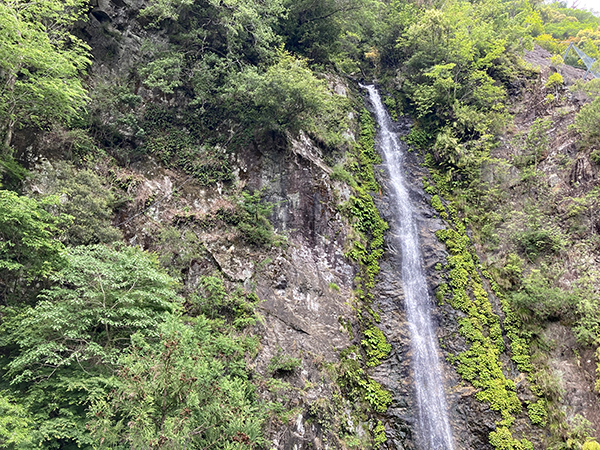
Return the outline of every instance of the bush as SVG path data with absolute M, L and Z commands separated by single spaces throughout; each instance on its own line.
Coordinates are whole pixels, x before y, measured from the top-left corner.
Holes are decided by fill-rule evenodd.
M 547 422 L 547 418 L 548 414 L 546 400 L 541 399 L 536 402 L 528 404 L 528 414 L 532 423 L 541 427 L 545 427 Z
M 569 317 L 573 316 L 575 309 L 580 299 L 576 292 L 569 292 L 553 286 L 550 279 L 546 277 L 538 270 L 533 270 L 530 276 L 524 279 L 521 290 L 512 294 L 511 301 L 516 307 L 527 311 L 539 321 Z
M 545 84 L 546 89 L 552 90 L 556 90 L 562 86 L 564 82 L 562 77 L 563 76 L 556 72 L 549 76 L 547 81 Z
M 556 230 L 538 229 L 534 229 L 532 230 L 527 230 L 518 235 L 516 239 L 520 248 L 529 258 L 534 259 L 543 254 L 553 253 L 557 253 L 563 248 L 563 243 L 561 238 Z
M 217 146 L 201 145 L 188 133 L 169 127 L 167 132 L 161 131 L 153 134 L 144 145 L 146 151 L 154 155 L 169 167 L 179 168 L 188 174 L 194 176 L 201 184 L 206 186 L 221 182 L 229 182 L 233 180 L 233 174 L 230 166 L 228 153 L 223 149 Z
M 66 230 L 66 242 L 71 245 L 85 245 L 101 243 L 109 243 L 122 239 L 121 231 L 111 225 L 112 213 L 113 208 L 117 201 L 117 197 L 112 189 L 104 184 L 102 178 L 92 170 L 78 170 L 66 162 L 57 162 L 52 165 L 46 165 L 34 175 L 32 182 L 35 187 L 42 190 L 46 194 L 57 194 L 61 200 L 54 208 L 61 213 L 73 216 L 73 222 Z
M 348 105 L 347 99 L 330 92 L 325 80 L 319 79 L 313 74 L 305 60 L 299 59 L 284 51 L 280 51 L 276 57 L 276 63 L 269 67 L 262 73 L 254 69 L 249 69 L 241 73 L 235 81 L 230 102 L 238 108 L 242 122 L 260 130 L 269 131 L 289 131 L 295 134 L 301 130 L 315 134 L 328 144 L 339 143 L 340 137 L 337 131 L 344 128 L 346 120 L 344 113 Z
M 188 315 L 197 316 L 201 314 L 209 318 L 214 319 L 220 318 L 226 320 L 236 328 L 240 329 L 256 324 L 256 317 L 254 311 L 254 306 L 259 302 L 259 298 L 253 293 L 248 294 L 239 289 L 232 292 L 228 292 L 222 279 L 216 276 L 205 276 L 200 278 L 197 294 L 192 296 L 188 310 Z
M 292 357 L 288 355 L 284 354 L 282 349 L 278 347 L 276 354 L 271 358 L 267 367 L 268 371 L 272 373 L 288 374 L 293 372 L 301 366 L 301 359 Z
M 583 106 L 575 118 L 575 126 L 582 136 L 584 144 L 591 146 L 596 146 L 600 145 L 600 129 L 597 124 L 600 123 L 600 95 L 590 103 Z
M 263 201 L 263 191 L 257 190 L 251 194 L 244 191 L 242 193 L 242 198 L 239 204 L 242 210 L 241 219 L 237 225 L 238 230 L 241 232 L 242 239 L 247 243 L 256 247 L 269 247 L 273 244 L 275 235 L 273 227 L 268 218 L 274 205 L 270 202 Z
M 330 177 L 333 180 L 341 181 L 346 183 L 351 186 L 356 187 L 356 182 L 351 174 L 340 164 L 336 164 L 333 168 Z

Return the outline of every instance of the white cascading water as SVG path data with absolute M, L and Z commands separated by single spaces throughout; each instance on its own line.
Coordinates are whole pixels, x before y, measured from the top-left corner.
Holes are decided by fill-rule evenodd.
M 378 143 L 388 169 L 395 201 L 392 206 L 397 216 L 400 226 L 397 232 L 397 239 L 401 252 L 401 270 L 407 316 L 410 331 L 414 382 L 418 411 L 417 445 L 423 450 L 453 450 L 452 432 L 449 423 L 440 367 L 437 340 L 431 316 L 431 301 L 422 267 L 422 263 L 416 219 L 402 171 L 402 167 L 406 146 L 392 128 L 392 122 L 374 86 L 363 86 L 368 90 L 371 101 L 375 109 L 376 119 L 379 126 Z

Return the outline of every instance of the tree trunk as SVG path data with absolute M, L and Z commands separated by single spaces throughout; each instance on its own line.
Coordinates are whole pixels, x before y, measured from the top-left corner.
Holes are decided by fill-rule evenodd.
M 11 123 L 7 124 L 3 143 L 3 153 L 7 153 L 6 154 L 10 153 L 10 145 L 12 138 L 14 126 L 14 122 L 12 120 Z
M 3 146 L 1 150 L 0 148 L 0 153 L 4 153 L 6 154 L 10 153 L 10 144 L 12 140 L 13 132 L 15 124 L 15 120 L 11 117 L 14 110 L 14 103 L 9 109 L 7 116 L 7 121 L 5 125 L 5 132 L 3 140 Z M 13 73 L 8 76 L 6 83 L 6 91 L 13 93 L 17 77 L 14 73 Z

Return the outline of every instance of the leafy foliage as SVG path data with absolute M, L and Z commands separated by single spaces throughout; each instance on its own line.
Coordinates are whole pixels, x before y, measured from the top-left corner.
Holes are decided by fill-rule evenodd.
M 599 53 L 600 35 L 598 31 L 600 19 L 589 11 L 573 8 L 567 8 L 565 3 L 556 2 L 545 5 L 539 5 L 536 15 L 536 25 L 535 42 L 543 48 L 556 54 L 563 55 L 571 43 L 576 45 L 590 56 L 598 59 Z M 575 52 L 570 52 L 565 63 L 582 67 L 584 67 Z
M 263 73 L 250 69 L 241 73 L 239 78 L 234 86 L 235 92 L 229 101 L 234 101 L 241 109 L 239 113 L 243 121 L 262 129 L 273 131 L 290 131 L 295 134 L 301 129 L 323 137 L 326 142 L 335 144 L 335 134 L 330 130 L 337 130 L 344 125 L 343 113 L 347 105 L 342 97 L 330 93 L 326 82 L 315 77 L 305 61 L 297 58 L 286 52 L 278 51 L 274 65 L 270 65 Z M 333 127 L 326 121 L 334 119 Z
M 353 18 L 352 13 L 358 11 L 366 13 L 368 6 L 376 6 L 375 4 L 369 5 L 365 2 L 360 0 L 346 0 L 342 1 L 326 0 L 311 0 L 291 1 L 287 0 L 284 4 L 288 13 L 280 19 L 278 31 L 285 41 L 286 48 L 292 51 L 303 55 L 318 63 L 326 63 L 328 59 L 338 53 L 341 42 L 341 36 Z
M 155 341 L 139 333 L 132 336 L 132 345 L 120 360 L 121 367 L 116 378 L 114 390 L 109 395 L 94 402 L 90 412 L 92 433 L 101 448 L 173 448 L 185 445 L 191 448 L 223 448 L 250 449 L 262 443 L 261 430 L 263 418 L 256 404 L 254 389 L 240 365 L 246 345 L 243 340 L 225 334 L 215 334 L 215 323 L 201 316 L 188 325 L 173 316 L 157 329 L 160 339 Z
M 90 63 L 87 45 L 67 31 L 67 27 L 79 18 L 86 3 L 82 0 L 41 0 L 27 1 L 0 1 L 0 97 L 0 133 L 4 147 L 9 147 L 15 126 L 23 127 L 29 125 L 41 126 L 56 122 L 67 122 L 76 115 L 86 100 L 86 91 L 79 77 Z
M 384 335 L 379 328 L 374 326 L 364 331 L 365 339 L 361 340 L 361 343 L 368 357 L 367 366 L 375 366 L 380 364 L 382 359 L 385 359 L 389 354 L 391 350 L 391 346 L 387 341 Z
M 66 255 L 69 265 L 50 275 L 54 285 L 40 294 L 35 305 L 4 309 L 1 344 L 3 355 L 1 370 L 7 392 L 14 396 L 15 404 L 22 407 L 33 431 L 29 435 L 31 443 L 51 448 L 73 445 L 91 445 L 92 439 L 86 427 L 86 412 L 92 399 L 104 397 L 111 386 L 110 373 L 118 366 L 121 353 L 128 347 L 130 335 L 136 332 L 156 336 L 158 324 L 164 321 L 170 312 L 176 310 L 180 302 L 174 290 L 173 280 L 158 268 L 156 259 L 134 247 L 115 250 L 104 245 L 68 248 Z
M 200 278 L 197 293 L 191 297 L 191 303 L 188 313 L 193 316 L 201 314 L 208 318 L 215 319 L 221 318 L 226 320 L 236 329 L 241 330 L 245 328 L 256 324 L 256 317 L 254 313 L 254 308 L 260 301 L 256 294 L 252 293 L 246 293 L 239 289 L 233 292 L 227 292 L 224 285 L 222 278 L 215 276 L 206 276 Z
M 301 361 L 299 358 L 295 358 L 288 355 L 284 354 L 280 347 L 270 360 L 267 369 L 272 373 L 290 373 L 294 371 L 301 366 Z
M 159 269 L 156 260 L 134 247 L 124 248 L 120 251 L 101 245 L 68 248 L 69 265 L 51 277 L 56 285 L 42 292 L 36 305 L 25 309 L 18 313 L 10 324 L 12 331 L 10 340 L 19 348 L 19 354 L 8 365 L 8 374 L 13 377 L 14 382 L 28 381 L 48 377 L 57 369 L 77 365 L 90 366 L 115 363 L 119 351 L 126 346 L 130 335 L 138 331 L 154 335 L 156 326 L 164 319 L 164 313 L 176 311 L 178 300 L 173 290 L 173 280 Z
M 202 145 L 188 133 L 175 129 L 169 129 L 169 131 L 160 131 L 150 135 L 144 144 L 144 149 L 149 153 L 155 155 L 167 166 L 181 169 L 192 176 L 202 184 L 207 186 L 220 182 L 232 182 L 233 176 L 227 152 L 218 146 Z
M 0 392 L 0 448 L 25 448 L 31 442 L 31 420 L 28 415 L 26 410 L 20 405 L 15 403 L 7 396 L 5 392 Z
M 45 164 L 40 172 L 35 173 L 32 182 L 37 188 L 42 190 L 46 193 L 59 196 L 60 201 L 51 208 L 62 214 L 73 217 L 73 221 L 65 231 L 65 243 L 72 245 L 81 245 L 114 242 L 121 237 L 121 232 L 111 225 L 112 210 L 117 201 L 116 195 L 110 187 L 104 185 L 101 177 L 93 171 L 88 169 L 77 170 L 66 162 L 57 162 L 53 165 Z
M 28 284 L 45 279 L 54 271 L 58 270 L 66 265 L 67 261 L 64 255 L 64 246 L 54 238 L 59 231 L 59 227 L 67 225 L 71 218 L 67 216 L 55 216 L 45 210 L 56 206 L 60 200 L 54 196 L 44 198 L 39 201 L 24 196 L 20 196 L 12 191 L 0 190 L 0 271 L 2 282 L 2 296 L 5 303 L 8 296 L 20 294 L 22 281 Z
M 583 142 L 589 146 L 600 147 L 600 133 L 597 125 L 600 118 L 600 94 L 590 103 L 584 105 L 576 117 L 575 122 L 576 129 L 580 132 L 583 138 Z
M 155 27 L 169 27 L 174 38 L 168 47 L 148 48 L 149 63 L 141 72 L 145 85 L 168 96 L 183 88 L 191 92 L 193 98 L 189 104 L 192 114 L 210 112 L 212 121 L 237 121 L 246 128 L 258 131 L 290 131 L 296 134 L 300 129 L 322 135 L 325 140 L 339 139 L 332 130 L 337 121 L 344 120 L 344 109 L 342 97 L 331 95 L 325 82 L 315 77 L 305 61 L 279 48 L 280 39 L 272 28 L 284 14 L 283 3 L 278 1 L 265 4 L 241 0 L 229 1 L 227 5 L 209 1 L 186 1 L 162 0 L 153 2 L 142 13 Z
M 356 353 L 356 347 L 350 347 L 341 353 L 340 372 L 338 380 L 338 384 L 349 393 L 352 399 L 359 400 L 366 403 L 376 412 L 385 412 L 392 401 L 391 393 L 383 388 L 380 384 L 368 376 L 361 366 L 359 357 Z
M 141 61 L 128 79 L 90 80 L 93 90 L 87 111 L 83 110 L 86 94 L 79 78 L 89 63 L 88 48 L 67 31 L 82 11 L 83 1 L 0 1 L 0 133 L 7 147 L 15 127 L 72 123 L 65 156 L 87 162 L 86 155 L 101 155 L 100 144 L 122 162 L 146 152 L 165 166 L 185 172 L 203 184 L 230 187 L 235 178 L 233 149 L 275 138 L 310 135 L 325 152 L 347 150 L 346 160 L 335 167 L 331 176 L 352 188 L 340 210 L 354 226 L 346 255 L 359 264 L 355 294 L 360 344 L 343 351 L 335 368 L 332 404 L 313 403 L 309 410 L 325 431 L 335 429 L 344 445 L 363 448 L 385 442 L 385 427 L 373 414 L 386 411 L 393 397 L 366 372 L 391 352 L 371 303 L 387 226 L 377 210 L 373 195 L 380 190 L 374 166 L 381 163 L 374 148 L 375 124 L 366 109 L 360 112 L 357 143 L 344 137 L 355 118 L 332 70 L 384 83 L 391 115 L 410 114 L 417 120 L 406 140 L 422 152 L 433 177 L 425 186 L 434 208 L 451 227 L 437 233 L 449 250 L 447 279 L 435 296 L 460 310 L 459 331 L 469 345 L 466 351 L 451 357 L 459 373 L 477 389 L 476 397 L 502 415 L 489 441 L 497 449 L 531 450 L 528 440 L 513 437 L 511 426 L 521 408 L 515 384 L 505 373 L 500 354 L 505 351 L 528 378 L 535 399 L 525 402 L 532 424 L 551 427 L 556 420 L 549 387 L 534 385 L 538 360 L 529 353 L 532 328 L 548 320 L 567 319 L 581 344 L 598 346 L 600 306 L 593 283 L 560 290 L 550 275 L 529 268 L 568 249 L 563 232 L 553 223 L 529 221 L 505 243 L 511 253 L 493 271 L 506 293 L 478 261 L 459 213 L 465 212 L 477 242 L 484 237 L 500 246 L 496 227 L 503 217 L 493 210 L 496 200 L 511 193 L 488 189 L 479 171 L 489 163 L 497 132 L 508 123 L 507 92 L 520 90 L 531 71 L 522 66 L 516 53 L 534 41 L 558 53 L 573 41 L 592 56 L 599 41 L 597 17 L 553 4 L 506 0 L 415 2 L 364 0 L 314 0 L 255 2 L 248 0 L 150 0 L 138 18 L 149 34 L 161 35 L 142 44 Z M 215 275 L 196 277 L 177 294 L 175 281 L 158 268 L 158 259 L 136 248 L 98 245 L 65 249 L 64 245 L 107 243 L 120 237 L 110 223 L 115 197 L 95 172 L 57 163 L 45 190 L 62 196 L 33 200 L 0 190 L 0 281 L 3 303 L 1 336 L 0 447 L 13 448 L 258 448 L 266 445 L 261 432 L 266 423 L 247 362 L 257 353 L 257 340 L 251 337 L 258 297 Z M 238 191 L 204 216 L 178 212 L 172 228 L 164 229 L 156 248 L 173 275 L 187 282 L 192 263 L 207 254 L 194 228 L 236 227 L 238 237 L 258 251 L 279 243 L 269 219 L 273 205 L 263 191 Z M 512 162 L 532 181 L 547 153 L 549 122 L 537 119 L 529 132 L 517 139 L 523 151 Z M 582 108 L 574 123 L 586 152 L 598 161 L 598 98 Z M 575 229 L 595 224 L 596 199 L 588 195 L 568 207 L 563 220 Z M 279 375 L 296 370 L 301 360 L 280 352 L 271 359 L 268 370 Z M 575 448 L 589 435 L 584 421 L 563 436 L 564 448 Z M 26 176 L 10 155 L 3 155 L 0 164 L 18 180 Z M 545 88 L 553 96 L 562 92 L 562 80 L 552 75 Z M 357 429 L 367 422 L 371 437 L 343 440 Z M 266 380 L 273 393 L 292 389 L 280 380 Z M 285 422 L 296 414 L 267 404 Z M 488 285 L 503 309 L 499 315 L 492 305 Z M 351 411 L 352 419 L 336 419 L 335 409 Z M 578 64 L 572 53 L 567 63 Z M 43 183 L 40 173 L 32 183 Z
M 51 448 L 78 446 L 100 448 L 165 448 L 186 441 L 194 448 L 203 448 L 208 445 L 224 448 L 252 448 L 262 443 L 261 430 L 263 420 L 246 367 L 246 354 L 256 351 L 257 340 L 234 332 L 254 323 L 252 307 L 258 300 L 255 295 L 228 294 L 219 278 L 208 277 L 203 284 L 208 299 L 216 300 L 202 306 L 215 317 L 209 319 L 201 311 L 190 309 L 195 317 L 179 317 L 182 301 L 175 291 L 175 281 L 159 268 L 157 258 L 133 247 L 96 245 L 68 248 L 67 255 L 70 265 L 51 276 L 55 285 L 41 292 L 36 305 L 4 310 L 1 347 L 5 356 L 0 367 L 7 384 L 0 403 L 6 414 L 0 433 L 11 432 L 8 443 L 33 444 Z M 223 305 L 233 310 L 232 327 L 221 318 Z
M 511 72 L 511 63 L 506 54 L 506 41 L 494 32 L 502 26 L 507 27 L 508 35 L 514 32 L 503 16 L 489 15 L 489 8 L 497 7 L 489 2 L 474 4 L 454 1 L 446 3 L 442 9 L 429 9 L 411 25 L 399 41 L 399 45 L 410 53 L 406 63 L 404 87 L 416 116 L 424 123 L 441 129 L 452 122 L 452 129 L 445 130 L 460 139 L 480 136 L 503 121 L 505 90 L 493 79 L 500 70 Z

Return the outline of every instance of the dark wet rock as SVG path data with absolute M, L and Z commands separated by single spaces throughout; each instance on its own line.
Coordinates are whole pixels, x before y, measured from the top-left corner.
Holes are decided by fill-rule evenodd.
M 405 159 L 407 180 L 410 184 L 410 196 L 416 211 L 423 262 L 433 308 L 432 313 L 442 347 L 440 357 L 451 425 L 457 450 L 478 449 L 491 449 L 488 440 L 489 432 L 495 429 L 495 422 L 500 419 L 497 413 L 475 399 L 476 390 L 471 387 L 466 387 L 456 373 L 452 365 L 444 362 L 449 355 L 454 355 L 467 349 L 466 341 L 458 333 L 458 320 L 463 314 L 446 304 L 435 305 L 435 288 L 441 283 L 441 273 L 435 268 L 438 263 L 445 265 L 447 253 L 444 246 L 435 236 L 435 231 L 444 228 L 444 223 L 430 205 L 430 196 L 423 191 L 421 181 L 425 173 L 419 162 L 418 154 L 409 153 Z M 394 393 L 394 401 L 388 412 L 385 420 L 388 437 L 388 448 L 416 449 L 415 435 L 412 431 L 416 415 L 410 361 L 410 338 L 405 317 L 400 267 L 400 255 L 392 237 L 400 227 L 390 206 L 393 200 L 387 180 L 384 175 L 380 181 L 383 195 L 374 198 L 382 217 L 391 225 L 386 237 L 386 254 L 381 264 L 381 270 L 375 292 L 378 307 L 381 312 L 381 328 L 392 347 L 392 355 L 373 371 L 373 377 Z
M 594 172 L 588 157 L 582 155 L 574 161 L 572 168 L 569 178 L 571 185 L 574 186 L 591 181 L 594 177 Z

